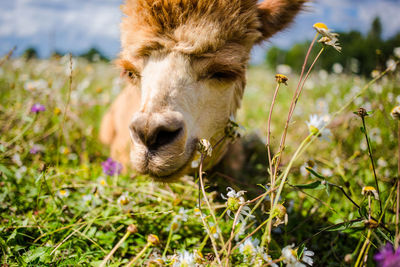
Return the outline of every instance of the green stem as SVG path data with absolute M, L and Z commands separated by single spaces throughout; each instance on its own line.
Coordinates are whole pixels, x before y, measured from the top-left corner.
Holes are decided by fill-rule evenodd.
M 168 249 L 169 247 L 170 242 L 172 237 L 173 231 L 172 226 L 171 224 L 169 234 L 168 236 L 167 243 L 163 252 L 162 257 L 165 257 Z
M 216 242 L 214 238 L 211 234 L 207 223 L 204 218 L 203 215 L 201 207 L 201 202 L 199 202 L 199 206 L 200 214 L 203 224 L 207 232 L 207 233 L 210 237 L 214 252 L 219 265 L 222 266 L 217 247 Z M 204 187 L 202 172 L 202 169 L 205 156 L 206 155 L 202 154 L 199 169 L 199 180 L 201 192 L 203 193 L 203 197 L 205 201 L 206 202 L 211 214 L 213 215 L 213 210 L 212 212 L 211 206 L 208 200 Z M 216 226 L 217 226 L 217 221 L 214 214 L 213 218 Z M 222 239 L 222 243 L 224 243 Z
M 121 246 L 126 239 L 130 236 L 131 232 L 129 231 L 127 231 L 123 237 L 120 240 L 109 253 L 103 260 L 99 266 L 100 267 L 105 267 L 108 261 L 119 247 Z
M 313 135 L 314 134 L 311 134 L 305 138 L 300 145 L 294 154 L 287 166 L 283 175 L 282 181 L 280 183 L 277 193 L 275 197 L 275 200 L 272 207 L 271 206 L 270 214 L 270 218 L 271 218 L 277 205 L 285 183 L 290 170 L 294 162 L 297 158 L 297 156 L 298 156 L 309 141 Z M 268 235 L 269 224 L 271 224 L 273 220 L 269 220 L 268 225 L 267 223 L 267 228 L 262 237 L 261 247 L 263 248 L 267 239 L 267 238 L 271 238 Z
M 141 258 L 141 257 L 145 252 L 151 245 L 150 241 L 149 243 L 148 241 L 147 243 L 143 249 L 126 265 L 126 267 L 130 267 L 133 266 L 133 265 L 137 260 Z
M 366 139 L 368 150 L 369 157 L 371 162 L 374 176 L 377 192 L 378 193 L 380 209 L 380 213 L 382 214 L 382 205 L 380 192 L 377 175 L 376 176 L 376 171 L 372 153 L 371 145 L 370 145 L 366 127 L 365 120 L 364 116 L 361 116 L 363 126 L 364 130 L 364 134 Z
M 19 134 L 7 143 L 6 148 L 10 147 L 13 144 L 21 138 L 31 127 L 36 120 L 37 116 L 37 114 L 35 114 L 34 118 L 31 120 Z

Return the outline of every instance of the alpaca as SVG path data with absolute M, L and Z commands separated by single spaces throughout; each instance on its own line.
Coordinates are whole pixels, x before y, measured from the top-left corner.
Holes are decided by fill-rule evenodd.
M 296 15 L 304 6 L 306 0 L 265 0 L 259 4 L 256 0 L 126 0 L 122 10 L 124 14 L 121 25 L 121 39 L 122 49 L 117 64 L 122 68 L 122 75 L 126 77 L 127 85 L 114 102 L 103 118 L 100 131 L 100 140 L 111 147 L 111 156 L 121 162 L 126 166 L 131 165 L 137 172 L 149 175 L 163 181 L 169 181 L 192 171 L 191 162 L 195 159 L 197 143 L 201 139 L 207 139 L 214 145 L 224 134 L 225 127 L 230 117 L 235 115 L 241 101 L 246 82 L 245 75 L 251 48 L 289 25 Z M 205 163 L 207 169 L 221 160 L 229 145 L 225 140 Z

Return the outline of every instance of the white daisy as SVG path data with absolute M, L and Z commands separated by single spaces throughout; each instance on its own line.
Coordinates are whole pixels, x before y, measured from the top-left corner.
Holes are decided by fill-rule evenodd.
M 239 251 L 247 258 L 252 257 L 256 255 L 258 251 L 257 250 L 259 244 L 259 240 L 258 239 L 254 239 L 254 241 L 251 236 L 250 238 L 246 239 L 243 243 L 239 245 Z
M 305 263 L 311 266 L 313 265 L 313 259 L 310 257 L 314 256 L 314 252 L 309 250 L 305 247 L 303 251 L 303 253 L 301 259 L 298 258 L 297 249 L 292 249 L 294 248 L 294 244 L 284 247 L 282 250 L 283 263 L 285 263 L 287 267 L 304 267 L 308 266 L 303 263 Z
M 86 203 L 91 202 L 93 198 L 93 195 L 89 194 L 84 195 L 82 196 L 82 200 Z
M 329 129 L 324 128 L 326 125 L 328 117 L 326 116 L 322 117 L 315 114 L 314 115 L 310 115 L 310 118 L 308 122 L 305 123 L 308 125 L 309 131 L 310 133 L 319 137 L 322 138 L 329 140 L 329 135 L 330 137 L 331 133 Z
M 395 47 L 397 48 L 394 48 L 393 52 L 395 56 L 396 57 L 400 59 L 400 47 Z
M 328 168 L 325 168 L 321 169 L 321 174 L 326 177 L 331 177 L 333 174 L 332 170 Z
M 269 265 L 267 266 L 278 267 L 278 264 L 274 263 L 271 256 L 264 252 L 262 252 L 257 254 L 256 262 L 257 266 L 265 266 L 264 263 L 266 263 Z
M 339 42 L 338 43 L 338 38 L 335 37 L 331 38 L 325 36 L 318 40 L 318 42 L 323 44 L 324 45 L 333 47 L 333 48 L 339 52 L 341 52 L 342 49 Z
M 123 193 L 117 200 L 117 202 L 120 208 L 125 211 L 129 211 L 131 208 L 130 202 L 130 198 L 128 194 L 129 193 Z
M 236 192 L 235 190 L 230 187 L 226 187 L 228 192 L 226 197 L 222 194 L 221 193 L 221 197 L 226 200 L 226 204 L 227 208 L 228 208 L 227 213 L 229 217 L 233 218 L 231 215 L 232 212 L 236 213 L 239 209 L 241 205 L 242 205 L 246 202 L 243 196 L 245 192 L 246 191 L 240 191 Z M 250 214 L 251 210 L 248 206 L 243 206 L 238 216 L 238 221 L 235 223 L 243 222 L 245 218 L 244 216 L 247 216 L 251 218 L 255 218 L 253 217 L 255 216 Z
M 69 196 L 70 194 L 69 190 L 67 189 L 62 189 L 57 192 L 57 196 L 60 198 L 65 198 Z
M 391 59 L 390 59 L 386 61 L 386 67 L 391 71 L 395 71 L 397 66 L 397 64 L 395 60 Z
M 332 40 L 336 38 L 337 39 L 338 34 L 333 32 L 332 31 L 332 30 L 327 27 L 324 23 L 315 23 L 313 26 L 314 29 L 324 37 L 326 37 Z
M 214 239 L 218 239 L 219 238 L 219 234 L 221 233 L 220 229 L 214 224 L 216 223 L 210 222 L 209 225 L 210 234 L 212 235 Z M 205 230 L 207 233 L 206 229 Z
M 179 253 L 178 252 L 178 257 L 174 264 L 173 263 L 173 267 L 194 267 L 196 266 L 195 261 L 195 257 L 194 253 L 189 253 L 189 252 L 185 250 Z

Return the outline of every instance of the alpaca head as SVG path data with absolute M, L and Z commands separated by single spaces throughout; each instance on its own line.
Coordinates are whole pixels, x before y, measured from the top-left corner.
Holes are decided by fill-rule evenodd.
M 154 177 L 165 180 L 171 179 L 189 171 L 199 139 L 207 139 L 213 144 L 224 135 L 224 129 L 231 115 L 234 115 L 240 104 L 245 84 L 245 73 L 250 51 L 253 45 L 269 37 L 286 26 L 301 8 L 305 0 L 268 0 L 258 5 L 256 0 L 128 0 L 123 7 L 124 17 L 121 26 L 122 51 L 118 62 L 131 86 L 131 90 L 137 90 L 141 98 L 140 108 L 132 117 L 130 128 L 132 143 L 131 158 L 134 168 L 141 173 L 147 173 Z M 222 154 L 222 148 L 209 159 L 215 163 Z

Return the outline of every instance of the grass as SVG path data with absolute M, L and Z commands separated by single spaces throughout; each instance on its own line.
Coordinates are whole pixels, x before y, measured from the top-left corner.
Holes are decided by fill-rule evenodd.
M 107 63 L 89 63 L 81 59 L 72 59 L 73 72 L 71 85 L 69 57 L 45 60 L 8 59 L 0 67 L 0 178 L 0 243 L 1 263 L 5 266 L 99 266 L 119 241 L 118 246 L 108 262 L 108 267 L 125 265 L 143 251 L 133 265 L 142 266 L 149 263 L 149 259 L 162 255 L 175 255 L 181 251 L 202 250 L 205 265 L 214 261 L 214 250 L 197 208 L 198 196 L 197 178 L 185 177 L 177 184 L 157 184 L 147 177 L 127 173 L 109 177 L 102 172 L 101 163 L 109 157 L 107 148 L 100 144 L 97 137 L 101 116 L 123 86 L 115 69 Z M 366 265 L 373 266 L 372 255 L 387 241 L 393 242 L 395 229 L 395 189 L 397 173 L 397 123 L 390 116 L 390 109 L 400 102 L 399 71 L 389 73 L 370 87 L 332 121 L 330 141 L 317 140 L 294 162 L 279 202 L 286 208 L 288 223 L 273 227 L 268 253 L 282 266 L 281 249 L 290 244 L 303 245 L 315 252 L 315 266 L 335 266 L 354 265 L 362 248 L 369 248 Z M 256 139 L 265 141 L 268 112 L 275 86 L 274 72 L 259 66 L 248 70 L 248 85 L 237 121 L 246 128 L 244 140 L 252 149 L 246 152 L 248 167 L 228 183 L 220 183 L 221 174 L 205 180 L 205 186 L 212 209 L 202 208 L 205 222 L 220 250 L 222 246 L 221 237 L 227 242 L 232 233 L 233 220 L 226 215 L 225 201 L 218 196 L 227 194 L 226 186 L 249 191 L 245 198 L 249 200 L 266 191 L 261 185 L 268 184 L 267 174 L 266 147 Z M 341 109 L 370 79 L 344 74 L 329 74 L 321 70 L 313 73 L 307 82 L 289 128 L 282 164 L 287 167 L 293 154 L 309 133 L 306 122 L 311 114 L 332 114 Z M 368 214 L 368 197 L 362 195 L 362 188 L 367 185 L 376 186 L 365 137 L 360 129 L 363 121 L 352 113 L 360 107 L 373 111 L 365 120 L 376 169 L 384 214 L 381 227 L 369 229 L 364 221 Z M 232 241 L 230 263 L 235 266 L 251 266 L 246 248 L 239 249 L 238 243 L 269 218 L 270 202 L 263 198 L 254 214 L 255 218 L 248 221 L 245 231 Z M 289 87 L 282 85 L 276 103 L 272 123 L 271 148 L 276 152 L 279 146 L 280 136 L 289 107 L 297 74 L 289 75 Z M 35 102 L 45 106 L 46 110 L 35 114 L 29 111 Z M 380 213 L 378 202 L 372 201 L 372 214 L 378 217 Z M 340 186 L 357 205 L 361 205 L 359 210 L 343 195 Z M 264 231 L 264 226 L 252 236 L 261 240 Z M 150 234 L 157 235 L 159 242 L 147 242 Z M 129 225 L 135 225 L 138 231 L 127 234 Z M 215 228 L 210 212 L 215 213 L 218 223 Z M 257 205 L 255 201 L 247 205 L 252 209 Z M 126 201 L 121 201 L 121 196 L 127 196 Z M 243 222 L 235 227 L 242 228 Z M 31 153 L 34 147 L 38 153 Z

